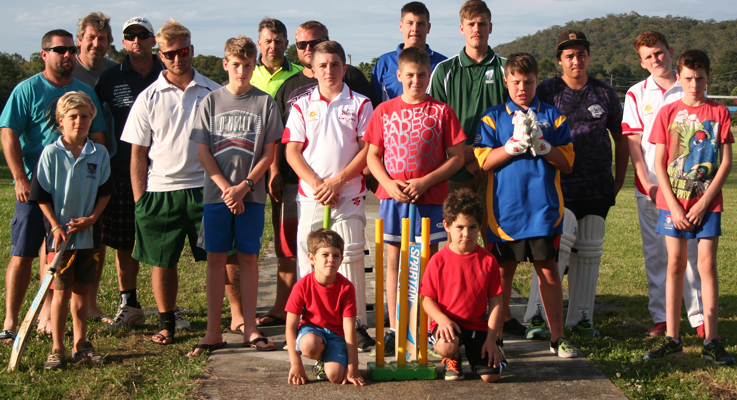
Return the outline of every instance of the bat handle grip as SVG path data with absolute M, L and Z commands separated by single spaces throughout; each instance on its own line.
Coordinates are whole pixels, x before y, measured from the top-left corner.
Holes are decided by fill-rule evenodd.
M 330 228 L 331 210 L 329 206 L 325 204 L 324 209 L 324 213 L 323 228 L 328 229 Z

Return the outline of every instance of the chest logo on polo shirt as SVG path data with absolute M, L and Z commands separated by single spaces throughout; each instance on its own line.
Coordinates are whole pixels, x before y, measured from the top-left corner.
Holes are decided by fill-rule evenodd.
M 357 118 L 355 110 L 350 108 L 345 108 L 340 111 L 339 119 L 344 123 L 350 123 L 355 122 Z
M 491 69 L 485 72 L 486 81 L 484 82 L 488 84 L 491 83 L 493 84 L 495 82 L 494 77 L 494 71 L 495 70 Z
M 312 122 L 318 120 L 318 114 L 316 110 L 308 110 L 307 115 L 306 122 Z
M 645 114 L 649 114 L 653 113 L 653 109 L 652 105 L 648 105 L 650 104 L 646 105 L 645 104 L 644 110 Z
M 600 105 L 596 104 L 589 106 L 588 110 L 592 115 L 593 117 L 598 119 L 599 118 L 604 114 L 604 110 Z
M 97 165 L 96 163 L 89 163 L 88 161 L 87 166 L 87 178 L 96 179 Z

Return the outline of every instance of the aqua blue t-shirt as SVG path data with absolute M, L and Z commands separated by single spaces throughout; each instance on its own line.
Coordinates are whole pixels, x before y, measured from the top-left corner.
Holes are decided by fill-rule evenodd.
M 56 106 L 58 99 L 66 93 L 72 91 L 82 91 L 90 96 L 98 111 L 90 127 L 90 133 L 101 132 L 107 130 L 107 125 L 102 115 L 100 104 L 94 91 L 91 87 L 74 78 L 69 85 L 62 87 L 53 86 L 41 73 L 39 73 L 18 84 L 11 93 L 0 117 L 0 127 L 8 127 L 18 134 L 26 173 L 30 180 L 43 148 L 57 140 L 61 133 L 58 128 L 58 122 L 56 118 Z

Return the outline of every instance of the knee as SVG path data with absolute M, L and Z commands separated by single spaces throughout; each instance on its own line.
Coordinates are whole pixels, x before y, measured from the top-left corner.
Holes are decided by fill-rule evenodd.
M 337 383 L 342 383 L 345 377 L 346 369 L 339 363 L 335 362 L 329 362 L 325 364 L 325 370 L 326 376 L 330 382 Z
M 437 341 L 433 347 L 433 349 L 439 356 L 450 358 L 456 355 L 460 349 L 459 340 L 458 336 L 454 341 L 448 342 L 444 342 L 441 340 Z
M 313 334 L 304 334 L 300 340 L 300 350 L 305 357 L 316 360 L 321 359 L 324 349 L 324 345 L 321 339 L 317 336 Z
M 492 383 L 496 382 L 500 379 L 501 375 L 502 374 L 494 374 L 490 375 L 481 375 L 481 379 L 485 381 L 487 383 Z

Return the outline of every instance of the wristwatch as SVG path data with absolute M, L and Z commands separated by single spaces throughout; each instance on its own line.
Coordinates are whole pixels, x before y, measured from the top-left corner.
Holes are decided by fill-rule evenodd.
M 253 190 L 254 184 L 253 180 L 246 178 L 245 181 L 245 183 L 249 186 L 250 190 Z

